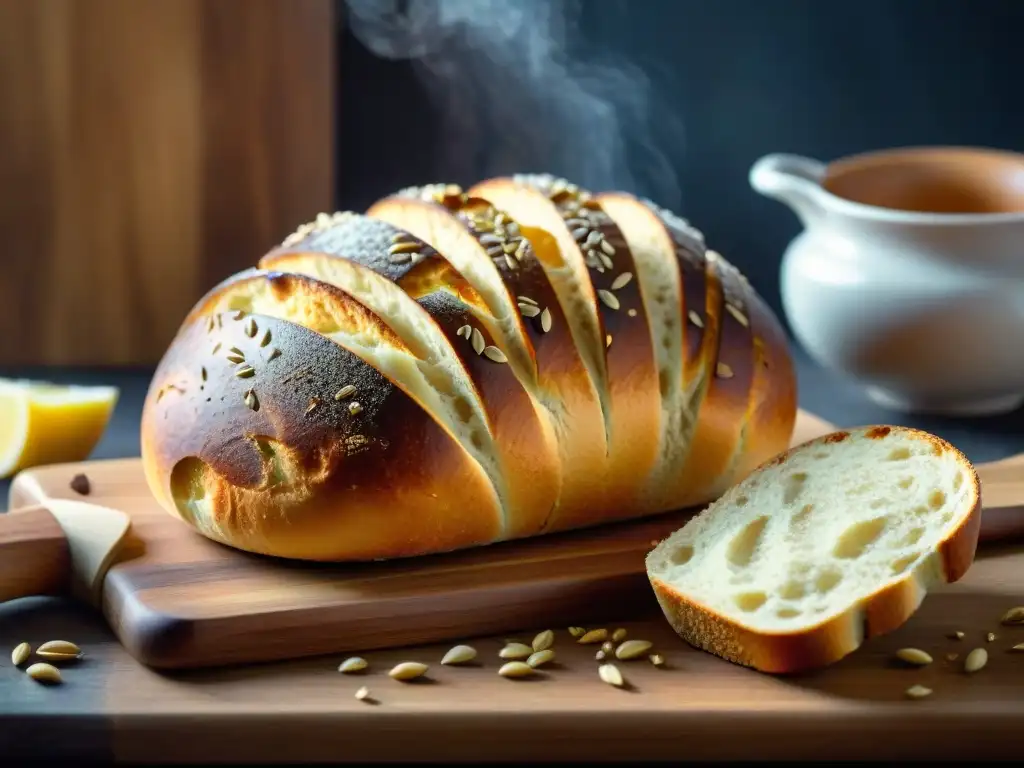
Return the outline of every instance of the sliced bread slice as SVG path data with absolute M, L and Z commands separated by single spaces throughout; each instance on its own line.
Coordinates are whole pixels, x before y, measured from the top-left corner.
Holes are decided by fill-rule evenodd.
M 961 579 L 974 560 L 981 514 L 979 478 L 968 459 L 948 442 L 925 432 L 896 426 L 874 426 L 833 433 L 803 444 L 767 462 L 651 551 L 645 564 L 654 592 L 671 626 L 688 643 L 730 661 L 770 673 L 792 673 L 830 665 L 860 647 L 867 638 L 895 630 L 914 613 L 930 588 Z

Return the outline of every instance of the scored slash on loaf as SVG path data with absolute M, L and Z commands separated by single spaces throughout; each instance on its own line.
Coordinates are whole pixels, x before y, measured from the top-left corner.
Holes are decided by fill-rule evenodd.
M 442 552 L 639 517 L 709 502 L 788 445 L 796 414 L 796 382 L 784 332 L 778 320 L 738 271 L 688 222 L 650 202 L 618 191 L 595 194 L 547 174 L 530 174 L 486 180 L 467 190 L 453 185 L 414 186 L 383 198 L 362 213 L 319 214 L 248 268 L 211 288 L 191 309 L 156 370 L 143 413 L 142 453 L 148 484 L 163 507 L 203 535 L 236 548 L 275 556 L 324 561 L 374 560 Z

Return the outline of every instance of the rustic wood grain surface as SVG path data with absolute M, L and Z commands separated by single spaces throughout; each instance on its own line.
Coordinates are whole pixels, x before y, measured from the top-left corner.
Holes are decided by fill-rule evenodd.
M 6 365 L 73 364 L 153 364 L 159 359 L 190 305 L 216 281 L 253 263 L 297 224 L 332 204 L 334 177 L 335 23 L 331 0 L 0 0 L 0 228 L 4 233 L 0 297 L 0 363 Z
M 184 668 L 268 661 L 327 653 L 406 645 L 504 631 L 537 623 L 559 622 L 569 615 L 577 622 L 634 615 L 634 606 L 649 597 L 643 559 L 654 543 L 685 523 L 692 511 L 440 555 L 385 563 L 337 566 L 304 563 L 253 556 L 209 541 L 158 507 L 149 491 L 138 458 L 51 466 L 28 470 L 17 477 L 10 492 L 12 510 L 61 498 L 83 501 L 128 513 L 133 526 L 105 580 L 102 609 L 120 640 L 135 658 L 155 668 Z M 802 411 L 792 440 L 795 444 L 832 430 L 830 424 Z M 90 479 L 91 493 L 83 498 L 70 487 L 70 479 L 81 472 Z M 19 519 L 16 510 L 5 523 Z

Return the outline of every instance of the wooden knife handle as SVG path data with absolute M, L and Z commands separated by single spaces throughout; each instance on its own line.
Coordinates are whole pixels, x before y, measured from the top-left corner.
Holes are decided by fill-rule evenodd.
M 28 596 L 56 595 L 65 593 L 69 587 L 71 568 L 70 551 L 66 535 L 55 517 L 44 506 L 31 506 L 0 514 L 0 602 Z

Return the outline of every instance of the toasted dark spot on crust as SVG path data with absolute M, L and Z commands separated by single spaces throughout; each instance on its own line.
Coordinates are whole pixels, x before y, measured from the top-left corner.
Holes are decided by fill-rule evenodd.
M 828 435 L 824 437 L 824 443 L 838 443 L 843 441 L 850 437 L 850 433 L 845 431 L 840 431 Z
M 887 426 L 877 426 L 868 430 L 866 436 L 871 439 L 880 439 L 885 437 L 890 434 L 891 428 Z

